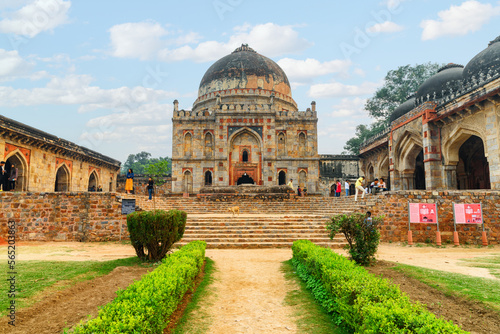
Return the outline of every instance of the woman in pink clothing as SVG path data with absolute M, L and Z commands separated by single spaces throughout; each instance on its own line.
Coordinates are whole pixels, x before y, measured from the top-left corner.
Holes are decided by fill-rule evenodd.
M 341 184 L 340 180 L 337 180 L 336 191 L 336 197 L 340 197 L 341 189 Z

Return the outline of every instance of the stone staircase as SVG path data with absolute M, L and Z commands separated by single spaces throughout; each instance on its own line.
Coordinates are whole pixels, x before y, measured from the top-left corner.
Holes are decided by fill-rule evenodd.
M 184 198 L 176 197 L 157 198 L 155 204 L 151 201 L 147 201 L 147 197 L 126 195 L 124 193 L 124 198 L 135 198 L 137 206 L 144 210 L 163 209 L 163 210 L 176 209 L 182 210 L 188 213 L 186 228 L 183 239 L 175 245 L 180 246 L 194 240 L 206 240 L 208 248 L 276 248 L 291 247 L 293 241 L 301 239 L 308 239 L 321 246 L 332 248 L 342 248 L 345 244 L 344 236 L 338 235 L 331 241 L 324 224 L 332 216 L 336 214 L 364 211 L 369 202 L 363 201 L 355 202 L 353 197 L 330 198 L 315 196 L 295 198 L 278 202 L 265 201 L 253 199 L 242 199 L 226 202 L 217 202 L 205 200 L 195 197 Z M 240 215 L 234 215 L 227 210 L 234 206 L 238 206 L 240 210 Z

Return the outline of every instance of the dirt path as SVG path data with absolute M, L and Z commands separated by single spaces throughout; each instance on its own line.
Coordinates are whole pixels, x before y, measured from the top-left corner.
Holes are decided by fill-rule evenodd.
M 70 327 L 89 315 L 96 316 L 98 311 L 98 307 L 106 304 L 116 297 L 115 291 L 119 289 L 124 289 L 134 281 L 147 272 L 148 268 L 136 267 L 117 267 L 109 274 L 90 281 L 81 282 L 70 288 L 60 291 L 53 292 L 37 303 L 30 307 L 21 309 L 16 312 L 16 327 L 7 326 L 7 318 L 3 317 L 0 321 L 0 334 L 24 334 L 28 333 L 45 334 L 61 333 L 65 327 Z
M 215 301 L 206 311 L 213 321 L 207 333 L 296 333 L 296 326 L 293 320 L 293 308 L 284 304 L 285 295 L 291 287 L 285 280 L 283 274 L 280 270 L 281 262 L 290 259 L 292 254 L 290 249 L 238 250 L 215 250 L 208 249 L 206 255 L 214 260 L 217 270 L 213 287 L 216 291 Z

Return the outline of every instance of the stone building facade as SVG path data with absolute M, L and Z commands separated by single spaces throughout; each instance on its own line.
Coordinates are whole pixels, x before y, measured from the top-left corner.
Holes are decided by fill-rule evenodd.
M 248 183 L 263 185 L 286 184 L 291 177 L 294 181 L 294 185 L 306 186 L 310 192 L 317 192 L 319 176 L 317 145 L 317 116 L 315 102 L 305 111 L 299 111 L 292 97 L 290 84 L 284 71 L 272 60 L 259 54 L 244 44 L 229 55 L 222 58 L 213 64 L 206 72 L 200 83 L 198 97 L 191 110 L 178 110 L 178 100 L 174 101 L 172 152 L 172 192 L 196 193 L 205 185 L 226 186 Z
M 116 180 L 120 167 L 120 162 L 96 152 L 70 142 L 8 118 L 0 115 L 0 160 L 6 161 L 6 168 L 9 173 L 12 163 L 18 170 L 18 178 L 15 191 L 43 192 L 66 191 L 86 191 L 93 186 L 97 188 L 100 184 L 104 191 L 116 191 Z
M 320 170 L 320 184 L 323 190 L 323 194 L 333 195 L 334 190 L 333 186 L 337 180 L 341 180 L 342 188 L 344 191 L 344 181 L 350 181 L 350 194 L 354 193 L 354 184 L 359 176 L 359 164 L 360 158 L 355 155 L 334 155 L 320 154 L 319 168 Z
M 366 142 L 360 150 L 361 162 L 361 173 L 367 175 L 368 179 L 385 175 L 389 176 L 393 190 L 431 189 L 489 189 L 500 190 L 500 35 L 464 66 L 450 63 L 442 68 L 420 86 L 416 93 L 394 111 L 391 117 L 390 129 L 383 134 Z

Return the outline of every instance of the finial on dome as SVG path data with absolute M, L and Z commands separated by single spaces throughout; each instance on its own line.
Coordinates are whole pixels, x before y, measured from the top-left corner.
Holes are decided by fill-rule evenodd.
M 488 47 L 498 42 L 500 42 L 500 36 L 498 36 L 498 37 L 494 39 L 495 40 L 489 42 Z
M 248 44 L 242 44 L 241 46 L 235 49 L 232 53 L 240 52 L 245 51 L 249 52 L 258 53 L 255 50 L 248 46 Z

